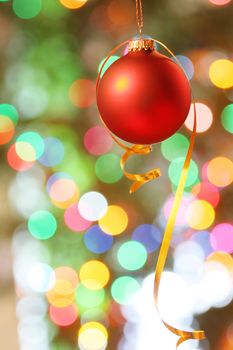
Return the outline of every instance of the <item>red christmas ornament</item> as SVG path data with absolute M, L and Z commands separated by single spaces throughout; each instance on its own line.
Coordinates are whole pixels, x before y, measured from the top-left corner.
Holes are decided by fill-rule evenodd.
M 97 103 L 100 113 L 102 119 L 111 132 L 123 140 L 131 143 L 144 145 L 160 142 L 168 138 L 176 132 L 183 124 L 188 114 L 191 103 L 191 91 L 189 83 L 182 69 L 173 61 L 169 58 L 155 51 L 153 40 L 140 39 L 129 43 L 129 53 L 112 64 L 100 80 L 97 91 Z

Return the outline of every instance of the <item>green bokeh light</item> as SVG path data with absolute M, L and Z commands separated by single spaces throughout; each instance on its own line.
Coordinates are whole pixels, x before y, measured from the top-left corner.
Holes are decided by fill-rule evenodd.
M 178 185 L 185 158 L 183 157 L 179 158 L 177 158 L 171 162 L 171 163 L 168 170 L 168 175 L 171 182 L 176 186 Z M 190 168 L 189 168 L 187 180 L 185 186 L 185 187 L 189 187 L 195 183 L 198 178 L 198 174 L 199 172 L 197 164 L 192 160 L 191 160 L 190 164 Z
M 104 67 L 101 73 L 101 77 L 102 77 L 109 67 L 121 57 L 117 56 L 114 56 L 114 55 L 110 57 L 104 66 Z M 106 59 L 105 57 L 101 62 L 98 68 L 98 72 L 100 72 L 100 70 L 103 64 Z
M 111 289 L 111 293 L 114 300 L 120 304 L 124 305 L 130 302 L 130 301 L 135 294 L 139 291 L 140 287 L 139 282 L 138 284 L 137 280 L 132 277 L 128 276 L 124 276 L 116 279 L 113 283 Z
M 122 244 L 118 251 L 117 257 L 120 265 L 124 268 L 131 271 L 137 270 L 143 267 L 146 262 L 147 258 L 147 253 L 146 249 L 141 243 L 134 241 L 130 241 Z
M 40 240 L 45 240 L 50 238 L 55 234 L 57 227 L 57 223 L 55 217 L 48 211 L 38 211 L 33 213 L 30 217 L 28 221 L 28 229 L 32 236 Z
M 122 178 L 123 174 L 122 170 L 120 166 L 120 157 L 114 154 L 107 154 L 99 157 L 96 162 L 95 167 L 95 171 L 96 175 L 99 179 L 100 180 L 105 183 L 114 183 L 118 181 Z
M 233 133 L 233 104 L 228 104 L 224 109 L 221 115 L 221 122 L 225 130 L 226 130 L 230 133 Z
M 96 308 L 101 305 L 104 301 L 105 297 L 105 289 L 93 290 L 87 288 L 81 283 L 77 286 L 76 293 L 76 301 L 79 308 L 87 309 Z
M 42 8 L 42 0 L 14 0 L 13 5 L 13 10 L 15 14 L 19 17 L 23 19 L 30 19 L 38 15 L 40 12 Z
M 0 104 L 0 115 L 3 115 L 9 117 L 14 124 L 15 126 L 18 123 L 19 117 L 18 113 L 15 107 L 9 104 Z
M 41 157 L 44 151 L 45 145 L 44 146 L 44 141 L 43 139 L 38 133 L 29 131 L 29 132 L 22 133 L 17 139 L 16 142 L 21 142 L 30 144 L 33 148 L 35 152 L 35 158 L 37 159 Z
M 189 142 L 187 138 L 183 135 L 179 133 L 177 133 L 173 135 L 173 136 L 166 140 L 162 142 L 161 147 L 161 151 L 163 155 L 167 160 L 171 161 L 175 159 L 176 158 L 185 156 L 189 145 Z

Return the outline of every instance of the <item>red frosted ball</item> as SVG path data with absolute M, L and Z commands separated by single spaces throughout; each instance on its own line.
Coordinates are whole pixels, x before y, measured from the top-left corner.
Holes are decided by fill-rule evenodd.
M 183 124 L 188 114 L 191 103 L 191 91 L 189 82 L 181 68 L 169 58 L 155 51 L 143 51 L 130 52 L 113 63 L 107 70 L 100 81 L 97 92 L 97 103 L 101 117 L 104 122 L 111 132 L 123 140 L 136 144 L 151 144 L 163 141 L 175 133 Z

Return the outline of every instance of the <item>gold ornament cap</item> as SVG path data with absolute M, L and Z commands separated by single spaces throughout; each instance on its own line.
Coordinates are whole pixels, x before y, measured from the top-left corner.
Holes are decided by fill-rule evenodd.
M 131 40 L 129 41 L 129 45 L 128 50 L 129 52 L 142 51 L 142 50 L 149 51 L 154 51 L 154 41 L 152 39 L 148 39 L 140 38 L 142 39 Z

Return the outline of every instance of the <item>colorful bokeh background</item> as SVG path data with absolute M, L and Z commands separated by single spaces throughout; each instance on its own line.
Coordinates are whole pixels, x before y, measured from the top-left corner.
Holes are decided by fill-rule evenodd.
M 155 146 L 153 154 L 146 157 L 135 157 L 128 166 L 133 170 L 142 172 L 160 165 L 163 174 L 161 178 L 144 186 L 135 194 L 129 195 L 129 181 L 124 178 L 120 165 L 121 150 L 113 141 L 100 122 L 95 100 L 95 79 L 101 63 L 116 44 L 137 35 L 134 0 L 0 0 L 0 204 L 0 343 L 3 350 L 134 350 L 175 349 L 176 339 L 161 323 L 153 303 L 153 275 L 160 246 L 189 142 L 193 121 L 192 108 L 184 126 L 171 138 Z M 232 136 L 233 132 L 233 0 L 144 0 L 145 22 L 144 33 L 164 42 L 177 55 L 191 83 L 197 108 L 198 134 L 187 182 L 172 241 L 167 266 L 163 274 L 159 300 L 161 315 L 169 324 L 187 329 L 205 329 L 208 339 L 202 342 L 190 341 L 181 345 L 180 350 L 233 350 L 233 160 Z M 108 61 L 109 66 L 126 52 L 122 50 Z

